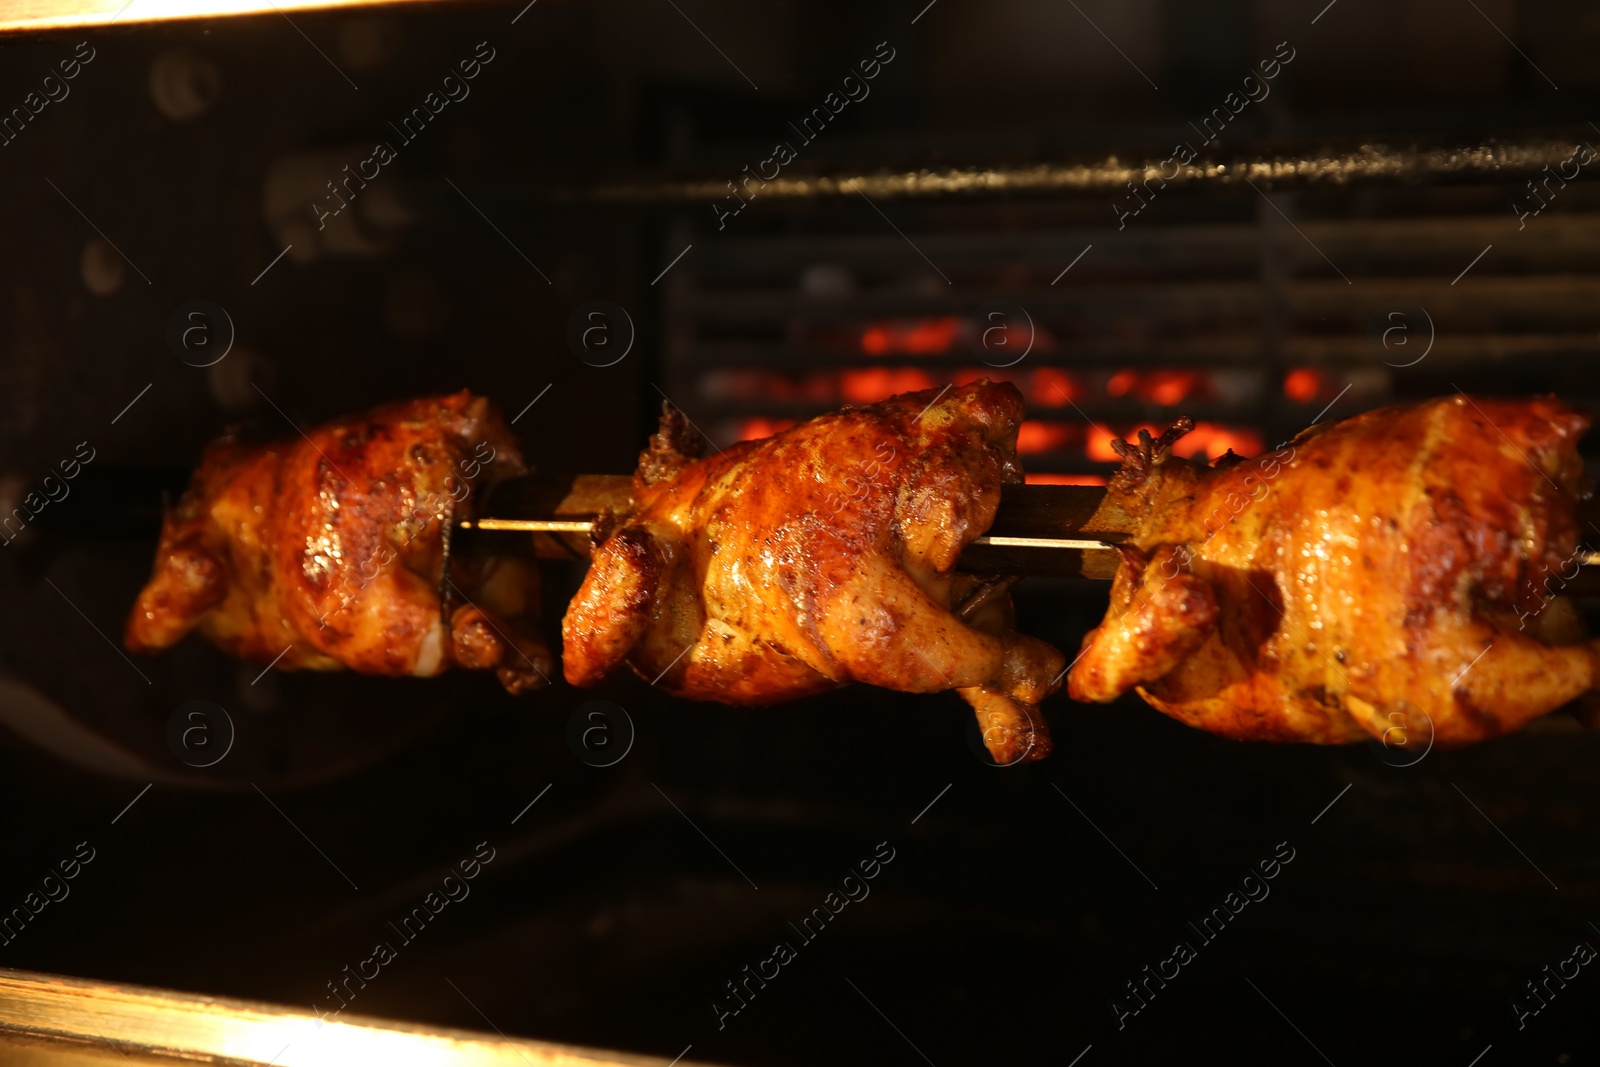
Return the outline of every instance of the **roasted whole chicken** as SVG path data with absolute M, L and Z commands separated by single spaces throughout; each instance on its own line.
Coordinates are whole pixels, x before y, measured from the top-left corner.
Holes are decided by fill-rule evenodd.
M 209 445 L 185 495 L 166 515 L 152 577 L 139 596 L 126 625 L 125 643 L 132 652 L 153 652 L 168 648 L 194 629 L 231 655 L 288 670 L 348 668 L 371 674 L 433 676 L 452 666 L 495 669 L 504 688 L 516 693 L 543 684 L 553 670 L 553 658 L 533 626 L 539 591 L 537 571 L 520 559 L 451 560 L 445 575 L 445 538 L 453 521 L 470 516 L 475 500 L 499 479 L 525 471 L 517 444 L 488 400 L 462 392 L 387 405 L 270 445 L 248 445 L 226 437 Z
M 702 460 L 703 439 L 670 404 L 635 473 L 631 508 L 601 519 L 592 566 L 563 620 L 564 674 L 573 685 L 591 686 L 625 660 L 643 678 L 680 697 L 757 706 L 816 693 L 853 681 L 921 694 L 955 689 L 976 709 L 988 752 L 1000 763 L 1041 758 L 1049 751 L 1048 733 L 1036 705 L 1059 686 L 1065 661 L 1057 649 L 1012 631 L 1009 598 L 999 583 L 953 572 L 959 551 L 992 523 L 1004 484 L 1023 481 L 1014 450 L 1024 405 L 1015 387 L 981 381 L 960 388 L 913 393 L 820 417 L 767 439 L 742 443 Z
M 1137 523 L 1113 585 L 1111 607 L 1070 672 L 1069 691 L 1076 700 L 1109 701 L 1132 687 L 1157 708 L 1187 724 L 1233 738 L 1332 743 L 1378 738 L 1387 743 L 1463 744 L 1511 731 L 1595 688 L 1596 646 L 1586 641 L 1570 603 L 1552 594 L 1576 574 L 1579 534 L 1574 504 L 1589 492 L 1575 444 L 1590 424 L 1587 416 L 1553 399 L 1491 400 L 1458 395 L 1312 427 L 1275 452 L 1248 462 L 1230 454 L 1209 468 L 1174 457 L 1169 448 L 1192 425 L 1185 419 L 1158 439 L 1119 444 L 1124 463 L 1108 492 Z

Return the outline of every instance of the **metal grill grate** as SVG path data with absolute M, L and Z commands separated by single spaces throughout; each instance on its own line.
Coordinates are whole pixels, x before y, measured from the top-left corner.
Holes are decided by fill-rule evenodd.
M 1580 182 L 1552 184 L 1548 209 L 1520 220 L 1509 205 L 1529 198 L 1525 174 L 1461 184 L 1316 188 L 1270 193 L 1259 188 L 1161 191 L 1121 229 L 1092 221 L 1116 216 L 1103 199 L 838 203 L 803 218 L 777 209 L 749 227 L 677 231 L 695 250 L 664 283 L 668 389 L 720 443 L 767 434 L 833 407 L 984 376 L 1015 382 L 1030 402 L 1020 445 L 1037 480 L 1093 480 L 1114 465 L 1107 439 L 1191 413 L 1202 423 L 1185 447 L 1212 456 L 1270 448 L 1332 408 L 1335 417 L 1396 400 L 1454 391 L 1516 393 L 1556 390 L 1580 403 L 1600 395 L 1586 379 L 1600 340 L 1600 197 Z

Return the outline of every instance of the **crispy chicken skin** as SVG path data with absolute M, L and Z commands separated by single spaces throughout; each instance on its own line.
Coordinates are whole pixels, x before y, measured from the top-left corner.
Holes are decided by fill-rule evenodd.
M 760 705 L 822 692 L 851 681 L 911 692 L 959 691 L 977 711 L 989 751 L 1002 763 L 1041 758 L 1049 751 L 1048 733 L 1035 705 L 1058 687 L 1065 660 L 1055 648 L 1010 631 L 1009 598 L 975 597 L 970 624 L 951 612 L 952 601 L 982 584 L 953 570 L 961 549 L 992 523 L 1003 484 L 1023 481 L 1014 450 L 1024 405 L 1015 387 L 982 381 L 940 393 L 930 390 L 824 416 L 769 438 L 741 443 L 707 459 L 696 459 L 704 441 L 669 404 L 635 475 L 631 510 L 603 524 L 589 573 L 563 619 L 564 675 L 573 685 L 592 685 L 625 660 L 643 678 L 678 696 L 741 705 Z
M 1465 744 L 1511 731 L 1592 689 L 1597 647 L 1583 638 L 1570 604 L 1550 594 L 1576 573 L 1576 500 L 1589 492 L 1575 444 L 1589 426 L 1588 416 L 1552 399 L 1494 400 L 1458 395 L 1312 427 L 1276 452 L 1248 462 L 1230 454 L 1210 469 L 1171 456 L 1170 445 L 1192 425 L 1185 419 L 1160 438 L 1121 447 L 1125 462 L 1108 491 L 1139 524 L 1122 556 L 1106 619 L 1088 635 L 1068 687 L 1075 700 L 1108 701 L 1132 687 L 1158 709 L 1190 725 L 1238 739 L 1340 743 L 1384 736 L 1395 728 L 1429 734 L 1442 745 Z
M 449 581 L 441 582 L 446 529 L 470 513 L 476 498 L 497 480 L 526 470 L 514 438 L 488 400 L 463 393 L 393 403 L 269 445 L 247 445 L 226 437 L 209 445 L 185 495 L 166 515 L 152 577 L 141 593 L 126 624 L 125 643 L 131 651 L 150 653 L 168 648 L 194 629 L 231 655 L 289 670 L 347 668 L 370 674 L 432 676 L 451 666 L 496 669 L 504 687 L 515 693 L 541 684 L 553 667 L 551 653 L 535 635 L 530 616 L 538 601 L 538 572 L 520 560 L 452 561 Z

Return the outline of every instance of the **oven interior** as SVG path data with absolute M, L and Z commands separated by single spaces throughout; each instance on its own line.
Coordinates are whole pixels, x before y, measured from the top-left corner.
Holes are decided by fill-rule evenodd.
M 129 660 L 114 643 L 153 552 L 153 522 L 205 443 L 227 428 L 274 435 L 390 399 L 469 387 L 501 405 L 542 473 L 628 473 L 667 397 L 722 447 L 843 405 L 984 376 L 1015 381 L 1030 402 L 1020 448 L 1033 481 L 1099 485 L 1114 466 L 1107 440 L 1193 413 L 1204 453 L 1266 451 L 1314 420 L 1456 391 L 1600 400 L 1600 185 L 1540 175 L 1592 137 L 1600 14 L 1573 1 L 1257 3 L 727 4 L 545 2 L 534 5 L 381 5 L 20 35 L 0 42 L 0 101 L 20 100 L 84 39 L 95 56 L 3 149 L 0 288 L 0 512 L 85 441 L 96 455 L 73 490 L 0 552 L 4 794 L 10 803 L 0 907 L 18 903 L 81 841 L 96 853 L 76 882 L 0 950 L 9 967 L 332 1009 L 335 985 L 480 841 L 495 849 L 479 880 L 347 1001 L 352 1013 L 732 1064 L 1057 1062 L 1224 1056 L 1239 1062 L 1467 1061 L 1581 1062 L 1594 1051 L 1588 978 L 1569 979 L 1530 1017 L 1512 1005 L 1596 930 L 1595 739 L 1559 713 L 1521 734 L 1465 751 L 1237 744 L 1186 729 L 1130 697 L 1110 706 L 1046 704 L 1057 752 L 1038 766 L 992 767 L 961 702 L 861 688 L 755 711 L 673 700 L 633 676 L 510 699 L 487 676 L 408 680 L 261 671 L 191 641 L 162 658 Z M 1020 628 L 1072 651 L 1105 610 L 1104 584 L 1038 576 L 1016 590 Z M 225 759 L 201 771 L 174 759 L 167 730 L 187 700 L 221 705 L 236 731 Z M 1120 189 L 1112 164 L 1154 165 L 1203 138 L 1233 175 Z M 170 344 L 175 314 L 197 299 L 226 312 L 227 356 L 201 368 Z M 571 733 L 595 699 L 626 709 L 630 748 L 609 767 L 580 760 Z M 895 858 L 813 941 L 791 931 L 883 842 Z M 1193 928 L 1275 850 L 1295 857 L 1213 941 Z M 412 139 L 394 129 L 460 62 L 494 55 Z M 399 151 L 323 228 L 329 181 L 372 156 L 375 139 Z M 894 55 L 819 129 L 795 127 L 885 47 Z M 582 565 L 546 562 L 545 623 L 553 632 Z M 1077 188 L 1007 185 L 1042 166 L 1100 168 Z M 997 178 L 942 190 L 888 180 L 946 168 Z M 1401 176 L 1358 172 L 1375 145 L 1422 163 Z M 785 189 L 753 181 L 778 141 L 794 149 Z M 1140 984 L 1182 940 L 1198 954 L 1158 990 Z M 725 1009 L 780 940 L 798 957 Z M 1303 164 L 1280 180 L 1235 181 L 1244 163 L 1270 158 Z M 1439 148 L 1539 159 L 1450 168 Z M 1272 80 L 1245 77 L 1292 51 Z

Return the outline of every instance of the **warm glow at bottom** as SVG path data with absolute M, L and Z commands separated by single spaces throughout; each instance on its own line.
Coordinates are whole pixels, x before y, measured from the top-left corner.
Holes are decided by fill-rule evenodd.
M 19 1034 L 33 1048 L 81 1048 L 105 1042 L 128 1060 L 133 1049 L 139 1063 L 172 1060 L 300 1067 L 345 1067 L 372 1064 L 387 1067 L 578 1067 L 669 1067 L 665 1058 L 620 1054 L 486 1033 L 431 1027 L 353 1015 L 317 1015 L 269 1004 L 46 975 L 0 967 L 0 1063 L 22 1062 Z M 25 1062 L 66 1062 L 65 1057 L 29 1058 Z M 94 1062 L 124 1062 L 96 1056 Z

